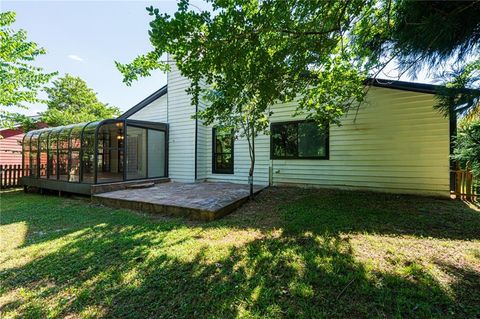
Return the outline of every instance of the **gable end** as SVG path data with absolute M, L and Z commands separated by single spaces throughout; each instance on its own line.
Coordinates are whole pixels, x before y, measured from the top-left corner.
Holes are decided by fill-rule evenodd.
M 167 90 L 167 85 L 166 85 L 161 88 L 134 106 L 118 117 L 120 119 L 124 119 L 128 118 L 142 109 L 167 93 L 168 89 Z

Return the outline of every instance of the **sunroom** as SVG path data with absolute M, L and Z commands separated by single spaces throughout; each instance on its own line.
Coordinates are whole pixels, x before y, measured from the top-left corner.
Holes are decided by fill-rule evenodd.
M 119 189 L 123 186 L 144 181 L 161 180 L 168 177 L 168 125 L 163 123 L 123 119 L 109 119 L 101 121 L 49 128 L 31 131 L 24 136 L 23 143 L 23 164 L 24 178 L 22 179 L 24 186 L 86 194 L 91 194 L 109 190 Z

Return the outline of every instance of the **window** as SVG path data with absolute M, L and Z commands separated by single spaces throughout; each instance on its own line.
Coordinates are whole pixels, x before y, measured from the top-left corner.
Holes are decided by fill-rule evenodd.
M 127 165 L 126 169 L 127 179 L 142 179 L 147 177 L 147 158 L 146 154 L 147 146 L 147 129 L 133 126 L 127 126 L 127 147 L 125 156 Z
M 39 162 L 40 174 L 39 178 L 47 178 L 47 166 L 48 160 L 47 156 L 48 152 L 47 146 L 48 148 L 48 137 L 50 133 L 50 131 L 45 131 L 40 134 L 39 139 L 39 150 L 38 148 L 39 156 Z
M 234 138 L 233 131 L 229 128 L 213 128 L 213 163 L 212 172 L 215 173 L 233 174 L 233 154 Z
M 45 179 L 45 185 L 50 185 L 48 179 L 72 183 L 85 183 L 92 184 L 118 182 L 128 180 L 168 176 L 168 124 L 143 121 L 116 119 L 108 119 L 102 121 L 70 125 L 31 131 L 25 135 L 22 142 L 24 177 L 28 177 L 24 181 L 40 178 Z M 74 185 L 72 190 L 78 189 Z
M 57 150 L 58 135 L 59 131 L 58 129 L 51 130 L 48 139 L 48 158 L 47 169 L 48 173 L 47 174 L 49 179 L 57 179 L 57 170 L 58 164 L 57 166 L 58 161 Z
M 82 161 L 81 165 L 82 169 L 82 174 L 81 178 L 82 182 L 87 183 L 94 183 L 94 178 L 95 156 L 95 131 L 100 122 L 91 122 L 84 127 L 81 146 Z
M 297 121 L 295 122 L 271 123 L 271 159 L 328 159 L 329 153 L 328 125 L 324 126 L 323 128 L 319 127 L 317 123 L 312 121 Z
M 147 153 L 148 173 L 148 177 L 162 177 L 167 176 L 167 169 L 166 165 L 167 161 L 166 146 L 166 132 L 157 130 L 149 129 L 147 135 L 148 142 L 147 145 Z
M 97 183 L 107 183 L 121 181 L 124 179 L 123 173 L 124 171 L 124 126 L 123 122 L 115 122 L 113 123 L 105 123 L 100 126 L 98 130 L 97 139 Z
M 42 132 L 36 131 L 32 134 L 30 142 L 30 176 L 37 178 L 39 177 L 38 174 L 38 138 L 40 133 Z
M 69 171 L 69 161 L 70 163 L 69 156 L 69 139 L 71 130 L 71 126 L 66 126 L 59 132 L 58 139 L 58 162 L 59 180 L 68 181 Z
M 69 139 L 70 141 L 70 153 L 69 157 L 70 161 L 69 165 L 69 182 L 80 182 L 80 166 L 81 158 L 80 160 L 81 142 L 81 137 L 82 131 L 84 127 L 83 125 L 77 125 L 72 128 Z

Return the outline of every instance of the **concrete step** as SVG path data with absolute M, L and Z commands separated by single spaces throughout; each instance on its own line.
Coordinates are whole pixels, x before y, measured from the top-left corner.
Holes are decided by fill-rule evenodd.
M 149 183 L 143 183 L 128 185 L 125 187 L 128 189 L 134 189 L 147 188 L 152 187 L 156 184 L 152 182 L 147 182 Z

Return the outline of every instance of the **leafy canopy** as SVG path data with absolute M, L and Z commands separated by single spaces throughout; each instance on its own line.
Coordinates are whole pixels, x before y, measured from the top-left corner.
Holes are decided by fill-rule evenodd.
M 99 101 L 95 92 L 87 86 L 86 82 L 80 78 L 66 74 L 64 77 L 57 79 L 53 82 L 53 86 L 44 89 L 48 96 L 47 103 L 48 109 L 42 115 L 42 121 L 52 126 L 57 126 L 85 122 L 98 120 L 115 117 L 119 115 L 120 111 L 117 107 L 110 106 Z
M 389 37 L 393 52 L 398 56 L 401 71 L 415 75 L 421 67 L 427 67 L 446 86 L 437 92 L 438 104 L 435 106 L 445 114 L 455 113 L 468 116 L 477 109 L 480 102 L 480 1 L 431 1 L 425 2 L 401 0 L 398 4 L 394 16 L 396 22 Z M 434 72 L 439 69 L 447 69 L 443 72 Z
M 31 64 L 37 57 L 46 53 L 45 49 L 41 48 L 35 42 L 27 41 L 27 33 L 23 30 L 15 31 L 10 28 L 10 25 L 15 22 L 15 12 L 0 12 L 0 107 L 0 126 L 10 126 L 21 117 L 7 109 L 13 106 L 27 108 L 26 103 L 31 103 L 40 102 L 36 95 L 42 86 L 49 82 L 56 73 L 44 73 L 41 67 L 36 67 Z
M 214 12 L 202 11 L 189 5 L 188 0 L 181 0 L 173 17 L 151 7 L 147 9 L 154 19 L 151 23 L 150 38 L 155 50 L 137 58 L 130 64 L 117 64 L 127 84 L 141 76 L 148 76 L 153 69 L 168 70 L 168 64 L 160 59 L 166 52 L 173 56 L 182 74 L 192 79 L 193 102 L 197 104 L 201 89 L 198 81 L 202 78 L 209 89 L 212 110 L 208 109 L 206 117 L 209 121 L 222 113 L 233 114 L 227 105 L 253 103 L 264 113 L 270 103 L 291 100 L 295 95 L 300 96 L 299 109 L 310 113 L 316 119 L 334 122 L 364 97 L 363 80 L 367 75 L 374 77 L 387 65 L 397 64 L 399 76 L 407 72 L 414 76 L 423 65 L 435 70 L 446 64 L 457 65 L 457 74 L 462 73 L 467 60 L 477 60 L 480 43 L 480 1 L 440 1 L 420 2 L 404 0 L 361 0 L 339 1 L 291 0 L 209 0 Z M 459 82 L 451 73 L 442 77 L 444 81 Z M 455 90 L 441 93 L 453 95 L 455 100 L 461 92 Z
M 478 58 L 478 49 L 480 49 L 480 1 L 417 1 L 399 0 L 394 15 L 395 24 L 389 36 L 390 41 L 393 45 L 393 51 L 398 53 L 401 62 L 404 68 L 408 68 L 415 72 L 424 64 L 433 68 L 448 64 L 459 64 L 463 66 L 468 58 L 474 57 Z
M 213 12 L 191 9 L 187 0 L 180 0 L 178 10 L 173 17 L 151 7 L 146 9 L 154 19 L 150 24 L 150 40 L 155 50 L 137 58 L 129 65 L 117 63 L 118 68 L 124 75 L 124 81 L 129 84 L 140 76 L 149 75 L 153 69 L 168 69 L 170 61 L 160 61 L 165 54 L 173 58 L 182 75 L 192 80 L 189 90 L 194 105 L 201 104 L 200 97 L 204 97 L 208 103 L 196 115 L 208 125 L 214 123 L 230 127 L 246 139 L 249 146 L 250 165 L 249 176 L 251 198 L 253 194 L 253 176 L 255 161 L 255 137 L 268 127 L 269 106 L 277 102 L 285 102 L 298 98 L 298 112 L 305 112 L 320 123 L 329 122 L 339 123 L 339 118 L 353 106 L 361 101 L 365 94 L 363 82 L 372 66 L 380 60 L 368 46 L 359 45 L 358 40 L 366 39 L 371 28 L 377 31 L 387 27 L 388 21 L 378 12 L 385 9 L 374 0 L 329 1 L 301 0 L 266 1 L 254 0 L 211 0 Z
M 337 122 L 342 115 L 364 97 L 363 81 L 373 66 L 377 66 L 381 57 L 362 43 L 373 40 L 370 36 L 373 30 L 380 33 L 388 24 L 382 3 L 374 0 L 328 1 L 297 0 L 271 1 L 246 0 L 242 1 L 222 0 L 211 1 L 214 13 L 190 8 L 187 0 L 181 0 L 178 5 L 178 10 L 173 17 L 162 13 L 152 7 L 146 9 L 155 18 L 151 23 L 150 38 L 155 50 L 137 58 L 130 64 L 116 64 L 124 76 L 127 84 L 157 68 L 168 69 L 168 62 L 159 59 L 167 53 L 174 58 L 181 73 L 192 80 L 190 91 L 193 95 L 193 102 L 197 104 L 201 95 L 207 96 L 209 107 L 201 115 L 207 123 L 241 113 L 247 108 L 255 109 L 253 117 L 262 121 L 268 113 L 268 106 L 279 101 L 289 101 L 299 96 L 299 111 L 307 111 L 311 117 L 324 121 Z
M 468 62 L 463 65 L 458 69 L 444 74 L 444 78 L 448 79 L 445 87 L 440 88 L 437 97 L 438 104 L 435 106 L 446 114 L 452 112 L 462 115 L 466 120 L 471 119 L 480 114 L 480 57 L 479 59 Z
M 454 152 L 452 157 L 460 164 L 461 168 L 471 170 L 476 178 L 480 178 L 480 120 L 476 120 L 462 123 L 459 128 L 455 141 L 455 145 Z

